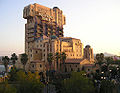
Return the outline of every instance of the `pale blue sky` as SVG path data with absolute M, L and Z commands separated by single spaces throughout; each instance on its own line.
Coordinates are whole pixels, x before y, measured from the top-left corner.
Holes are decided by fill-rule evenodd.
M 24 52 L 24 25 L 26 21 L 23 17 L 23 8 L 28 5 L 31 4 L 36 3 L 52 8 L 55 6 L 59 7 L 63 12 L 66 17 L 66 24 L 64 27 L 64 35 L 80 39 L 84 46 L 88 44 L 94 49 L 94 53 L 106 52 L 118 55 L 120 55 L 120 0 L 0 0 L 0 49 L 0 56 L 9 55 L 14 52 L 18 54 Z

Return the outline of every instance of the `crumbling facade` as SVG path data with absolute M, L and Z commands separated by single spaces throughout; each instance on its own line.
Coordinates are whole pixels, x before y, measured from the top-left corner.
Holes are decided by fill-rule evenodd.
M 44 38 L 48 38 L 52 36 L 53 35 L 57 36 L 58 37 L 63 37 L 63 26 L 65 23 L 65 17 L 62 12 L 63 11 L 56 7 L 53 8 L 53 9 L 43 6 L 40 5 L 35 3 L 25 7 L 23 11 L 23 18 L 27 19 L 27 23 L 25 25 L 25 51 L 27 54 L 29 58 L 29 61 L 28 62 L 35 60 L 42 60 L 42 58 L 40 57 L 39 59 L 39 57 L 40 54 L 38 54 L 37 55 L 33 52 L 37 50 L 40 53 L 40 50 L 41 52 L 45 51 L 45 43 L 43 47 L 42 44 L 43 43 L 38 43 L 41 40 L 41 42 Z M 38 44 L 36 48 L 36 41 Z M 41 54 L 42 57 L 43 55 L 44 57 L 44 54 Z M 29 62 L 27 67 L 28 69 L 29 64 Z M 35 58 L 35 56 L 38 56 L 38 57 Z
M 84 57 L 84 53 L 88 53 L 86 52 L 88 51 L 84 52 L 83 45 L 79 39 L 68 37 L 64 37 L 63 30 L 63 25 L 65 25 L 65 17 L 63 14 L 62 9 L 61 11 L 58 7 L 54 7 L 53 9 L 34 3 L 36 4 L 31 4 L 25 7 L 23 11 L 23 18 L 26 19 L 27 19 L 27 23 L 25 25 L 25 52 L 28 56 L 28 61 L 26 65 L 26 70 L 37 71 L 42 72 L 47 70 L 47 64 L 48 66 L 47 57 L 48 53 L 53 53 L 54 56 L 56 52 L 62 53 L 60 52 L 65 52 L 67 56 L 67 59 L 83 59 L 85 58 L 89 60 L 90 61 L 89 58 Z M 55 70 L 56 70 L 56 64 L 54 60 L 52 64 L 52 69 Z M 93 56 L 93 52 L 91 52 L 92 57 Z M 94 61 L 91 61 L 92 62 L 88 62 L 91 63 Z M 93 58 L 94 60 L 94 57 Z

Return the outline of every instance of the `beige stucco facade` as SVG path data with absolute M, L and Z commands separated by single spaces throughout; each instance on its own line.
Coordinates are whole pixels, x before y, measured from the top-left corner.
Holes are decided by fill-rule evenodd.
M 64 66 L 66 66 L 65 70 L 67 71 L 65 72 L 72 72 L 73 71 L 78 72 L 82 70 L 83 70 L 87 73 L 91 73 L 92 72 L 94 68 L 94 64 L 89 61 L 90 60 L 84 59 L 67 59 L 66 61 L 66 65 Z
M 39 60 L 37 61 L 38 60 L 34 61 L 31 61 L 30 67 L 30 71 L 35 72 L 35 71 L 40 72 L 44 72 L 45 70 L 45 66 L 44 62 L 40 62 Z
M 91 64 L 94 62 L 93 51 L 91 47 L 89 47 L 83 48 L 83 45 L 80 39 L 78 39 L 70 37 L 64 37 L 63 32 L 63 25 L 65 25 L 65 17 L 63 14 L 62 9 L 61 11 L 58 7 L 54 7 L 53 9 L 34 3 L 36 4 L 31 4 L 25 7 L 23 11 L 23 18 L 26 19 L 27 19 L 27 23 L 25 25 L 25 52 L 28 56 L 28 61 L 26 65 L 26 70 L 43 72 L 44 71 L 46 70 L 48 65 L 47 58 L 48 53 L 53 53 L 53 57 L 58 51 L 60 53 L 65 52 L 67 56 L 67 59 L 74 59 L 87 60 L 86 62 L 88 62 L 85 64 Z M 56 64 L 55 59 L 52 63 L 52 69 L 55 70 L 56 70 Z M 80 60 L 78 65 L 77 63 L 77 67 L 80 67 L 82 62 Z M 69 72 L 69 67 L 67 63 L 66 62 L 66 66 Z M 42 66 L 42 67 L 40 66 L 41 64 Z M 75 68 L 76 70 L 78 69 L 76 68 Z M 89 56 L 86 56 L 87 55 Z

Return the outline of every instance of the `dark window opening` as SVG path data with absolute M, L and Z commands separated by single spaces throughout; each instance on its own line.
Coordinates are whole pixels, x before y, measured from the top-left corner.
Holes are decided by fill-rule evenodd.
M 34 68 L 34 65 L 31 66 Z
M 78 68 L 77 72 L 80 72 L 80 68 Z
M 40 66 L 41 67 L 42 67 L 41 63 Z
M 38 53 L 38 51 L 35 52 Z

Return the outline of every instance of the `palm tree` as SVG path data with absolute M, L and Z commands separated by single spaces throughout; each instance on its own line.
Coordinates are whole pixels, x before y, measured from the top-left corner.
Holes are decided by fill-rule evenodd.
M 104 60 L 104 54 L 102 53 L 98 54 L 96 54 L 96 59 L 98 64 L 101 66 Z
M 65 61 L 67 57 L 64 51 L 63 53 L 62 51 L 61 55 L 61 59 L 64 69 L 63 67 L 64 70 L 62 71 L 65 71 Z M 61 68 L 61 67 L 60 66 L 60 68 Z
M 24 70 L 25 70 L 25 66 L 28 60 L 28 55 L 26 53 L 22 53 L 24 54 L 21 54 L 21 62 L 23 65 Z
M 7 74 L 8 70 L 9 58 L 8 56 L 4 56 L 6 57 L 2 57 L 2 60 L 5 67 L 6 72 Z
M 99 69 L 101 73 L 101 70 L 104 59 L 104 54 L 102 53 L 98 54 L 96 54 L 96 56 L 97 64 L 98 64 L 100 69 Z
M 102 53 L 100 53 L 100 58 L 102 63 L 104 60 L 104 54 Z
M 51 53 L 49 53 L 47 59 L 49 63 L 50 69 L 51 71 L 51 67 L 53 59 L 53 54 Z
M 109 65 L 110 64 L 113 62 L 113 58 L 111 57 L 105 57 L 105 59 L 107 63 L 108 67 Z
M 60 56 L 59 52 L 56 52 L 56 56 L 55 54 L 56 57 L 57 69 L 58 72 L 58 62 L 60 58 Z
M 16 60 L 18 59 L 16 54 L 14 52 L 11 56 L 11 58 L 14 68 L 15 66 Z

